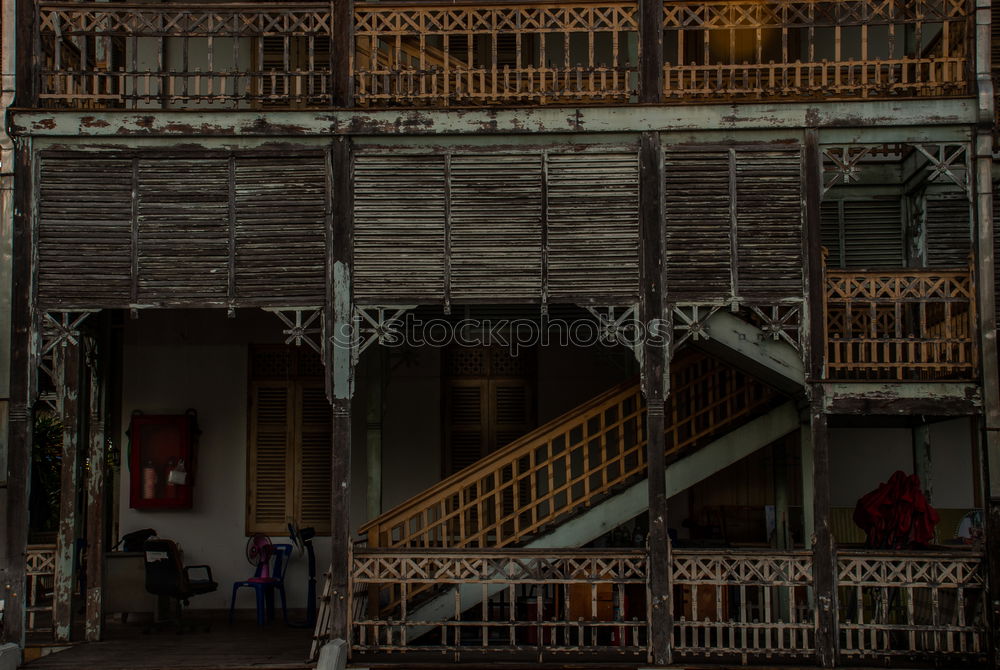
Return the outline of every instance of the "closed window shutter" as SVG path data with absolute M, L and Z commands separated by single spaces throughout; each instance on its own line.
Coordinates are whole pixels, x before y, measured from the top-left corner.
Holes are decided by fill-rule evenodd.
M 927 263 L 929 267 L 939 267 L 955 268 L 968 266 L 972 246 L 969 202 L 963 193 L 929 196 L 926 203 L 926 235 Z
M 451 297 L 455 300 L 489 300 L 499 295 L 512 299 L 533 299 L 541 293 L 542 187 L 542 161 L 539 155 L 484 155 L 452 156 L 450 168 L 450 197 Z
M 666 269 L 666 291 L 672 301 L 688 301 L 728 299 L 732 294 L 731 202 L 730 195 L 730 155 L 728 149 L 705 149 L 696 151 L 668 150 L 664 152 L 665 200 L 665 238 L 664 261 Z
M 903 267 L 905 259 L 904 251 L 901 203 L 897 196 L 881 199 L 830 201 L 822 205 L 822 240 L 830 251 L 828 267 L 862 269 L 890 269 Z
M 533 428 L 532 395 L 532 385 L 526 380 L 492 380 L 490 384 L 491 406 L 493 413 L 494 449 L 502 448 L 527 433 Z
M 300 448 L 299 453 L 298 473 L 299 509 L 296 517 L 302 526 L 315 528 L 318 534 L 330 533 L 331 458 L 332 452 L 332 415 L 323 384 L 319 382 L 302 382 L 299 389 L 298 418 Z
M 291 422 L 293 415 L 291 382 L 269 382 L 254 382 L 251 387 L 250 483 L 249 500 L 248 532 L 280 533 L 286 530 L 286 524 L 291 515 L 293 502 L 292 454 L 293 434 Z
M 126 304 L 130 301 L 131 278 L 132 161 L 125 159 L 91 158 L 84 162 L 77 157 L 63 158 L 42 154 L 38 206 L 38 298 L 43 306 L 111 307 Z

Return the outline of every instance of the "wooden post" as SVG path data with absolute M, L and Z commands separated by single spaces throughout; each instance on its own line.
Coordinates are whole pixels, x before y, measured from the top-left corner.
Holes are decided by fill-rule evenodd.
M 37 25 L 37 3 L 33 0 L 16 0 L 16 13 L 15 42 L 17 46 L 17 56 L 15 60 L 16 83 L 15 106 L 23 108 L 37 107 L 41 57 L 39 31 Z
M 332 30 L 330 56 L 332 102 L 334 107 L 349 108 L 354 106 L 354 87 L 352 65 L 354 58 L 354 0 L 331 0 L 331 10 Z
M 0 515 L 3 525 L 0 530 L 0 597 L 4 602 L 4 624 L 0 630 L 2 641 L 24 646 L 25 588 L 25 567 L 28 530 L 28 495 L 31 469 L 33 405 L 36 390 L 37 368 L 36 357 L 38 336 L 32 315 L 32 197 L 30 143 L 26 142 L 15 153 L 15 169 L 12 250 L 11 339 L 10 368 L 11 372 L 6 485 L 6 503 Z M 21 2 L 18 7 L 30 3 Z
M 88 432 L 89 436 L 89 466 L 87 480 L 87 533 L 86 612 L 85 635 L 87 641 L 100 641 L 103 629 L 103 608 L 102 597 L 104 581 L 105 527 L 105 418 L 108 349 L 110 345 L 109 323 L 106 314 L 101 320 L 100 339 L 95 342 L 95 348 L 88 360 L 89 402 Z
M 384 365 L 385 349 L 379 346 L 368 358 L 368 371 L 366 444 L 367 498 L 367 519 L 373 519 L 382 512 L 382 420 Z
M 641 276 L 639 315 L 646 334 L 642 347 L 642 385 L 647 407 L 647 451 L 649 518 L 648 562 L 650 597 L 650 643 L 652 662 L 657 665 L 671 664 L 672 617 L 670 544 L 667 529 L 667 511 L 664 412 L 664 404 L 669 371 L 669 356 L 666 344 L 654 338 L 662 328 L 664 313 L 663 288 L 663 184 L 662 155 L 659 132 L 645 132 L 641 134 L 640 155 L 640 220 Z
M 992 166 L 992 132 L 988 128 L 977 131 L 975 163 L 976 178 L 972 181 L 975 197 L 976 230 L 975 281 L 978 310 L 978 339 L 982 376 L 983 410 L 980 422 L 982 433 L 981 461 L 985 520 L 987 574 L 989 613 L 991 654 L 993 667 L 1000 667 L 1000 644 L 996 639 L 1000 624 L 1000 382 L 998 364 L 995 296 L 994 291 L 995 271 L 993 252 L 994 236 Z
M 792 549 L 789 519 L 788 462 L 788 449 L 787 440 L 783 439 L 775 443 L 773 447 L 773 471 L 774 483 L 775 545 L 778 550 L 788 550 Z
M 800 467 L 802 486 L 803 528 L 804 545 L 807 549 L 812 546 L 814 530 L 812 511 L 814 509 L 815 499 L 813 487 L 813 468 L 814 459 L 810 426 L 807 417 L 800 428 Z
M 813 526 L 813 569 L 817 616 L 816 644 L 817 662 L 822 667 L 834 667 L 837 661 L 838 635 L 837 577 L 835 548 L 830 523 L 830 493 L 827 418 L 824 407 L 823 362 L 826 341 L 823 312 L 826 287 L 821 256 L 821 235 L 822 165 L 817 132 L 814 128 L 805 131 L 804 186 L 808 285 L 807 289 L 809 334 L 805 356 L 807 375 L 811 382 L 806 386 L 809 399 L 809 442 L 812 454 Z
M 351 431 L 351 414 L 353 390 L 354 345 L 352 340 L 353 310 L 351 272 L 352 267 L 353 203 L 351 184 L 352 160 L 349 138 L 341 137 L 334 141 L 330 151 L 329 187 L 332 195 L 327 231 L 327 294 L 325 311 L 324 360 L 327 372 L 327 388 L 333 411 L 331 517 L 330 619 L 330 639 L 349 640 L 350 624 L 349 600 L 352 535 L 350 525 Z
M 80 344 L 67 339 L 54 348 L 54 368 L 57 378 L 57 400 L 62 428 L 60 508 L 60 518 L 57 536 L 56 561 L 54 581 L 53 621 L 54 637 L 56 641 L 70 641 L 72 624 L 76 542 L 77 534 L 79 445 Z
M 645 103 L 655 103 L 662 101 L 663 93 L 663 0 L 639 0 L 639 101 Z
M 929 424 L 922 421 L 911 428 L 913 471 L 919 479 L 927 501 L 932 504 L 933 494 L 932 463 Z

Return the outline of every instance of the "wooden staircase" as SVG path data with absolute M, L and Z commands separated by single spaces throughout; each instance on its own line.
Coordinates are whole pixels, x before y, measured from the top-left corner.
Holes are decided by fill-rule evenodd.
M 614 387 L 451 476 L 360 527 L 359 533 L 366 535 L 369 548 L 501 548 L 521 545 L 646 475 L 645 407 L 637 380 Z M 678 457 L 743 424 L 782 399 L 778 393 L 735 368 L 705 354 L 693 350 L 672 363 L 671 393 L 665 405 L 667 458 Z

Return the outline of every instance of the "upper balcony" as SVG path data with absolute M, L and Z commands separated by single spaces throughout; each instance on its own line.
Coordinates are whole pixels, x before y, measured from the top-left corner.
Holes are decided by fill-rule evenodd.
M 47 108 L 195 109 L 212 108 L 244 109 L 531 106 L 544 105 L 621 105 L 639 102 L 682 102 L 836 99 L 840 100 L 961 96 L 972 93 L 972 9 L 971 0 L 920 0 L 912 3 L 877 0 L 667 0 L 662 3 L 662 31 L 640 29 L 640 15 L 656 14 L 657 0 L 553 2 L 549 1 L 403 2 L 355 2 L 351 26 L 338 25 L 335 3 L 39 3 L 38 104 Z

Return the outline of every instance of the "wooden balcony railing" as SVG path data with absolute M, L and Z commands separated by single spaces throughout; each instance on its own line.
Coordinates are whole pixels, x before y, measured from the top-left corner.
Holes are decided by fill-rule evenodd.
M 578 507 L 590 505 L 623 485 L 645 475 L 645 410 L 638 383 L 630 383 L 612 389 L 451 476 L 364 525 L 358 532 L 367 535 L 369 546 L 387 548 L 414 547 L 502 547 L 516 545 L 566 517 Z M 777 393 L 741 372 L 706 355 L 692 352 L 673 364 L 671 393 L 666 404 L 666 442 L 669 453 L 678 453 L 737 426 L 774 401 Z
M 835 380 L 881 380 L 890 381 L 975 380 L 978 368 L 978 354 L 975 341 L 975 296 L 971 269 L 947 270 L 924 270 L 856 271 L 827 269 L 826 276 L 825 330 L 827 336 L 826 359 L 826 377 Z
M 842 656 L 854 662 L 861 659 L 880 659 L 899 658 L 963 658 L 963 668 L 985 659 L 987 652 L 986 628 L 985 575 L 981 554 L 967 551 L 949 552 L 912 551 L 908 552 L 844 552 L 837 557 L 840 615 L 840 649 Z
M 331 107 L 334 103 L 334 39 L 349 40 L 355 105 L 362 107 L 587 104 L 626 104 L 637 100 L 639 59 L 653 57 L 639 43 L 637 0 L 598 0 L 514 2 L 507 0 L 457 0 L 452 2 L 356 2 L 351 30 L 338 30 L 328 3 L 44 3 L 39 4 L 40 102 L 43 106 L 73 108 L 243 107 L 248 108 Z M 969 93 L 971 0 L 926 0 L 905 6 L 873 0 L 846 3 L 827 0 L 665 0 L 663 16 L 664 59 L 650 65 L 663 71 L 664 101 L 965 95 Z
M 56 555 L 56 545 L 52 544 L 28 545 L 26 556 L 26 631 L 29 635 L 39 633 L 53 633 L 53 619 Z

